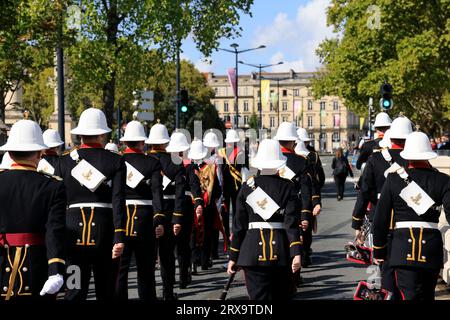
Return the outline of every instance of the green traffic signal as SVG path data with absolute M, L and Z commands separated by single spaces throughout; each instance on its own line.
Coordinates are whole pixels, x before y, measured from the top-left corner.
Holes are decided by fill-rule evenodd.
M 186 106 L 181 106 L 181 112 L 186 113 L 188 111 L 188 107 Z

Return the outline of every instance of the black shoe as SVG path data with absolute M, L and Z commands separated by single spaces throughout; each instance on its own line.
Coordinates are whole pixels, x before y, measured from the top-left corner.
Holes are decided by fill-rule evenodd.
M 209 268 L 209 266 L 207 265 L 203 265 L 202 267 L 201 265 L 201 270 L 204 271 L 208 270 Z
M 181 289 L 186 289 L 187 287 L 187 283 L 185 282 L 180 282 L 179 287 Z
M 298 281 L 297 279 L 296 287 L 300 287 L 303 283 L 304 285 L 304 282 L 302 276 L 299 276 Z
M 197 266 L 196 264 L 193 264 L 192 271 L 191 270 L 191 275 L 198 275 Z
M 173 293 L 172 295 L 164 295 L 164 300 L 167 301 L 178 300 L 178 298 L 177 294 Z

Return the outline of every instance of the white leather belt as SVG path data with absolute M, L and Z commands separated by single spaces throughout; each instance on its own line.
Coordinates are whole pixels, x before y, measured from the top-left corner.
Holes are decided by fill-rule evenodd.
M 397 222 L 395 225 L 395 229 L 408 228 L 423 228 L 434 229 L 438 229 L 438 225 L 439 224 L 430 222 L 412 221 L 408 221 L 404 222 Z
M 151 206 L 152 204 L 152 200 L 126 200 L 126 205 L 134 205 Z
M 69 205 L 69 208 L 79 208 L 86 207 L 107 208 L 111 208 L 112 210 L 112 204 L 110 203 L 102 203 L 93 202 L 89 203 L 77 203 Z
M 377 199 L 380 199 L 381 193 L 378 193 L 377 195 Z
M 167 200 L 175 200 L 175 195 L 164 195 L 163 198 Z
M 248 229 L 283 229 L 285 228 L 283 223 L 279 222 L 250 222 L 249 225 Z
M 188 196 L 192 197 L 192 192 L 188 191 L 185 191 L 185 195 Z

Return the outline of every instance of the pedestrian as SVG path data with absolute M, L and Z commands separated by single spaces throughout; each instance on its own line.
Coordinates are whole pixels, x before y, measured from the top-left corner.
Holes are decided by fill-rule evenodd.
M 55 169 L 60 156 L 59 151 L 60 147 L 65 144 L 61 139 L 59 133 L 55 130 L 51 129 L 47 129 L 43 134 L 44 143 L 49 147 L 45 150 L 43 154 L 37 170 L 39 171 L 43 171 L 47 173 L 52 175 L 55 173 Z
M 390 260 L 390 264 L 394 271 L 397 287 L 403 300 L 435 300 L 435 289 L 440 271 L 443 266 L 443 244 L 441 231 L 437 228 L 442 206 L 447 220 L 450 221 L 450 177 L 434 169 L 428 160 L 435 158 L 437 154 L 433 152 L 427 136 L 420 132 L 414 132 L 407 137 L 404 149 L 399 155 L 409 162 L 407 167 L 401 167 L 389 174 L 383 187 L 373 222 L 373 255 L 377 264 L 383 264 L 386 258 Z M 388 237 L 392 231 L 392 243 L 390 252 L 388 246 Z
M 292 274 L 299 270 L 301 263 L 301 249 L 298 209 L 299 200 L 293 183 L 279 176 L 278 169 L 285 165 L 287 159 L 282 153 L 277 141 L 269 139 L 261 141 L 256 157 L 252 160 L 251 165 L 259 170 L 257 177 L 250 177 L 243 185 L 238 195 L 237 202 L 237 210 L 233 218 L 232 232 L 233 236 L 227 272 L 231 274 L 236 272 L 236 268 L 242 268 L 245 275 L 247 289 L 250 300 L 285 300 L 291 298 L 292 292 Z
M 0 173 L 0 215 L 1 226 L 0 241 L 0 283 L 2 290 L 1 299 L 14 301 L 29 300 L 56 299 L 56 294 L 64 284 L 63 276 L 65 272 L 65 218 L 66 197 L 64 186 L 61 178 L 42 172 L 36 172 L 41 156 L 41 151 L 48 149 L 43 140 L 42 132 L 38 124 L 30 120 L 20 120 L 12 126 L 7 143 L 0 148 L 1 151 L 7 151 L 11 161 L 6 170 L 2 169 Z
M 434 138 L 430 138 L 430 142 L 432 149 L 433 150 L 437 150 L 437 144 Z
M 162 168 L 163 180 L 163 214 L 165 215 L 164 224 L 164 234 L 157 240 L 157 244 L 160 262 L 161 274 L 163 289 L 163 300 L 174 300 L 178 297 L 174 294 L 175 276 L 175 238 L 180 232 L 182 228 L 183 208 L 183 204 L 185 196 L 185 172 L 183 166 L 179 164 L 175 164 L 172 160 L 171 154 L 166 151 L 170 138 L 166 126 L 162 124 L 158 122 L 151 127 L 150 133 L 148 139 L 144 142 L 151 145 L 151 149 L 149 153 L 159 159 Z
M 440 148 L 439 146 L 439 150 L 450 150 L 450 133 L 448 132 L 441 137 L 441 143 L 442 141 Z
M 345 182 L 348 175 L 353 177 L 353 173 L 348 161 L 344 156 L 342 148 L 338 148 L 335 153 L 335 157 L 333 158 L 331 166 L 333 170 L 333 174 L 336 186 L 337 192 L 337 201 L 341 201 L 344 197 Z
M 89 288 L 92 270 L 94 276 L 96 300 L 107 301 L 114 299 L 115 286 L 119 271 L 119 261 L 123 251 L 126 231 L 125 185 L 126 177 L 126 166 L 123 158 L 119 155 L 104 149 L 106 141 L 106 136 L 111 130 L 107 125 L 105 114 L 100 109 L 90 108 L 82 112 L 77 127 L 72 130 L 72 134 L 81 136 L 81 146 L 68 152 L 59 159 L 56 174 L 62 177 L 66 188 L 67 204 L 67 211 L 66 232 L 68 255 L 68 265 L 73 265 L 79 267 L 81 276 L 80 287 L 70 288 L 66 291 L 65 300 L 80 301 L 86 300 Z
M 126 146 L 122 156 L 127 168 L 125 192 L 126 214 L 127 215 L 125 237 L 125 246 L 120 263 L 119 279 L 116 289 L 117 296 L 121 300 L 128 300 L 128 274 L 133 254 L 135 258 L 135 265 L 137 269 L 137 288 L 139 299 L 147 301 L 156 300 L 155 274 L 156 240 L 164 234 L 164 223 L 165 217 L 162 211 L 162 185 L 161 166 L 158 158 L 151 155 L 145 155 L 144 151 L 146 136 L 143 125 L 139 122 L 134 120 L 127 124 L 124 136 L 120 139 Z
M 170 142 L 166 151 L 171 153 L 172 160 L 177 164 L 181 166 L 184 172 L 183 176 L 185 181 L 183 202 L 182 217 L 177 217 L 181 226 L 180 232 L 175 235 L 175 242 L 179 271 L 179 289 L 185 289 L 192 281 L 192 273 L 191 265 L 192 261 L 191 238 L 194 221 L 200 219 L 203 214 L 203 199 L 199 180 L 195 172 L 195 167 L 188 159 L 184 159 L 184 153 L 187 152 L 190 146 L 185 135 L 180 132 L 174 132 L 171 137 Z

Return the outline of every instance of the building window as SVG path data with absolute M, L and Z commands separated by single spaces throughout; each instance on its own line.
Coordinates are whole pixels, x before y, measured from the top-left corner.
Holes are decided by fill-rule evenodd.
M 244 116 L 244 125 L 247 125 L 249 122 L 249 117 L 248 116 Z
M 308 108 L 307 106 L 308 110 L 312 110 L 313 108 L 313 104 L 312 100 L 308 100 Z
M 287 101 L 283 101 L 282 104 L 282 109 L 283 111 L 287 111 L 288 105 Z
M 228 112 L 229 110 L 229 105 L 227 101 L 225 101 L 224 104 L 224 112 Z
M 216 110 L 218 110 L 218 101 L 214 101 L 213 104 Z
M 308 97 L 312 96 L 312 91 L 309 87 L 307 90 L 307 95 Z
M 231 120 L 230 115 L 226 114 L 224 114 L 224 122 L 229 122 Z
M 295 96 L 299 96 L 299 91 L 301 90 L 297 89 L 294 89 L 293 92 L 294 97 Z
M 321 101 L 320 104 L 320 110 L 325 110 L 326 107 L 326 103 L 323 101 Z
M 288 122 L 287 117 L 283 116 L 282 118 L 282 122 L 287 122 L 287 120 Z
M 282 90 L 282 96 L 285 97 L 287 96 L 287 90 Z
M 270 117 L 270 126 L 271 128 L 275 127 L 275 117 Z
M 339 110 L 339 105 L 338 101 L 333 101 L 333 110 Z
M 244 87 L 244 95 L 247 96 L 248 94 L 248 87 Z
M 215 96 L 219 96 L 219 88 L 215 87 L 217 88 L 214 88 Z
M 313 127 L 313 118 L 312 116 L 308 116 L 307 120 L 308 122 L 308 127 L 311 128 Z
M 274 111 L 273 105 L 271 101 L 270 103 L 270 110 L 271 112 Z
M 314 133 L 309 133 L 308 135 L 310 136 L 308 137 L 314 141 L 315 138 Z
M 334 116 L 333 114 L 333 127 L 340 127 L 340 116 L 339 114 L 335 114 Z
M 249 111 L 249 105 L 247 100 L 245 100 L 244 103 L 244 111 L 247 112 Z
M 334 142 L 339 142 L 340 140 L 340 133 L 338 132 L 334 132 L 332 138 Z

